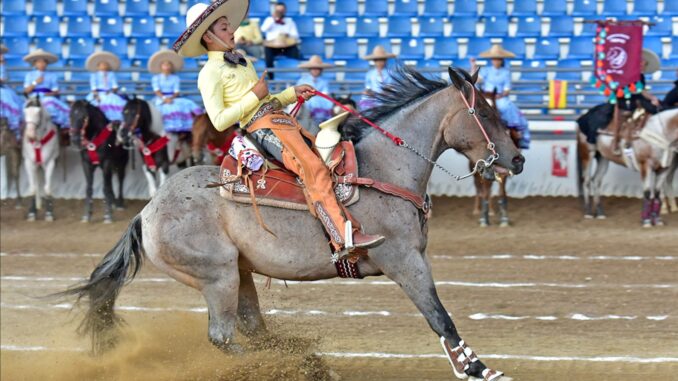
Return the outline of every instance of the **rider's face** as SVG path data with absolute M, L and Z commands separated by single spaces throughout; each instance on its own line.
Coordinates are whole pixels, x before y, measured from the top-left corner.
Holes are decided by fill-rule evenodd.
M 34 63 L 35 68 L 40 71 L 44 71 L 47 67 L 47 61 L 43 59 L 36 59 Z
M 203 37 L 208 46 L 208 49 L 218 51 L 233 50 L 236 46 L 234 38 L 234 33 L 236 28 L 232 27 L 230 23 L 226 17 L 222 17 L 213 23 L 208 32 Z M 215 36 L 225 44 L 225 46 L 218 42 L 214 37 Z M 210 32 L 213 34 L 211 36 L 209 32 Z

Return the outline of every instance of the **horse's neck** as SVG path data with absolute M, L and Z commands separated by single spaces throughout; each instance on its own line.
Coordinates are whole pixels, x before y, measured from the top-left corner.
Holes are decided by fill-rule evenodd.
M 149 121 L 140 121 L 139 123 L 139 127 L 142 138 L 142 140 L 146 143 L 148 143 L 155 140 L 159 138 L 159 135 L 154 132 L 151 127 L 151 122 Z
M 433 165 L 406 148 L 397 146 L 387 137 L 377 131 L 373 131 L 366 136 L 357 144 L 356 149 L 359 160 L 360 176 L 394 184 L 420 194 L 424 194 L 432 171 Z M 444 117 L 449 110 L 447 106 L 449 102 L 444 105 L 437 101 L 441 97 L 449 99 L 445 94 L 450 90 L 447 88 L 414 103 L 396 112 L 387 118 L 379 122 L 380 127 L 401 138 L 425 157 L 435 161 L 442 152 L 442 143 L 439 134 L 439 128 Z

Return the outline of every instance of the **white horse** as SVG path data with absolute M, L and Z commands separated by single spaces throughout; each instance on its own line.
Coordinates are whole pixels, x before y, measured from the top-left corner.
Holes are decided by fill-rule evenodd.
M 39 169 L 43 168 L 44 178 L 44 185 L 43 190 L 46 201 L 45 216 L 45 221 L 53 221 L 52 176 L 55 168 L 56 160 L 59 155 L 59 138 L 57 128 L 51 121 L 51 117 L 47 110 L 41 106 L 39 100 L 28 101 L 24 109 L 25 130 L 22 142 L 22 151 L 29 184 L 28 196 L 31 200 L 26 220 L 35 221 L 38 208 L 42 209 L 41 191 L 38 187 L 39 183 Z

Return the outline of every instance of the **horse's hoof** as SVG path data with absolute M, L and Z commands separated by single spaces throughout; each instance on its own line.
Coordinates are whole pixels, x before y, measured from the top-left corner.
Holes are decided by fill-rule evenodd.
M 31 213 L 27 215 L 26 219 L 28 222 L 32 222 L 36 221 L 36 215 L 33 213 Z
M 584 217 L 584 219 L 590 220 L 595 218 L 594 217 L 594 216 L 590 214 L 586 214 Z
M 484 228 L 486 228 L 490 225 L 486 222 L 480 222 L 479 225 L 479 227 Z
M 664 222 L 661 220 L 656 220 L 654 224 L 656 226 L 664 226 Z
M 16 211 L 17 210 L 21 210 L 22 209 L 22 205 L 19 203 L 18 202 L 15 206 Z
M 87 223 L 91 222 L 91 217 L 89 216 L 84 216 L 81 218 L 81 222 L 83 223 Z
M 642 227 L 645 228 L 651 228 L 652 226 L 652 224 L 650 220 L 643 220 L 642 223 Z
M 45 221 L 49 222 L 53 222 L 54 220 L 54 216 L 50 214 L 46 214 L 45 217 Z
M 597 214 L 596 219 L 600 220 L 604 220 L 606 219 L 606 215 L 602 214 L 599 215 L 598 216 Z
M 115 209 L 117 211 L 124 211 L 126 208 L 123 206 L 116 206 Z
M 105 224 L 109 224 L 113 223 L 113 220 L 111 216 L 104 216 L 103 223 Z
M 507 221 L 504 221 L 500 222 L 500 227 L 504 228 L 509 227 L 510 227 L 510 223 Z

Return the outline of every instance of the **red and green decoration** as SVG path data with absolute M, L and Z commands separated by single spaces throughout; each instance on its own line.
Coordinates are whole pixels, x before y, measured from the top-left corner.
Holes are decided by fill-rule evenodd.
M 643 92 L 643 85 L 640 80 L 642 56 L 642 21 L 613 21 L 599 21 L 595 41 L 594 66 L 594 75 L 591 79 L 592 85 L 598 89 L 602 94 L 606 96 L 611 104 L 616 104 L 619 97 L 629 99 L 632 94 Z

